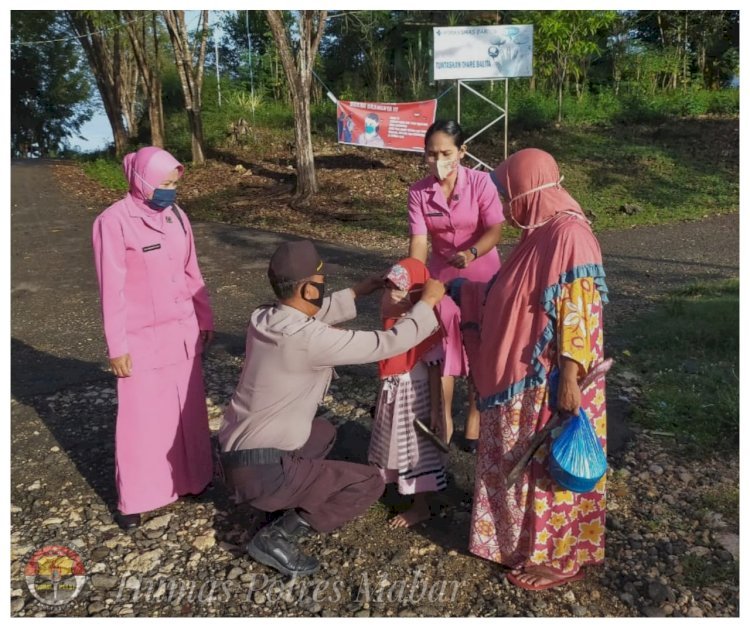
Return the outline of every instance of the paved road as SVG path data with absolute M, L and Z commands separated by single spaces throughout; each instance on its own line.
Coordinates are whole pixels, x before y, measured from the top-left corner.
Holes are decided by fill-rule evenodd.
M 57 186 L 48 161 L 18 161 L 12 163 L 12 258 L 11 281 L 12 341 L 12 394 L 17 400 L 110 376 L 103 369 L 105 357 L 91 247 L 91 224 L 100 207 L 86 206 L 66 195 Z M 641 296 L 652 298 L 687 282 L 739 276 L 739 214 L 733 214 L 700 221 L 653 228 L 641 228 L 605 233 L 600 236 L 613 304 L 607 310 L 608 325 L 620 322 L 639 305 Z M 268 258 L 284 235 L 215 223 L 194 224 L 200 264 L 213 298 L 218 337 L 214 352 L 227 351 L 236 355 L 243 351 L 246 319 L 255 306 L 272 297 L 265 273 Z M 319 242 L 320 253 L 326 259 L 333 288 L 344 287 L 356 279 L 384 268 L 402 253 L 396 250 L 390 256 Z M 365 304 L 358 326 L 376 325 L 375 298 Z

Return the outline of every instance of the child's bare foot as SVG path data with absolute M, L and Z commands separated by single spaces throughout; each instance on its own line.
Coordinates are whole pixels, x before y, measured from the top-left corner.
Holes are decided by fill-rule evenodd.
M 410 509 L 392 518 L 388 525 L 393 528 L 410 527 L 418 523 L 429 519 L 431 515 L 427 500 L 415 498 L 415 502 Z

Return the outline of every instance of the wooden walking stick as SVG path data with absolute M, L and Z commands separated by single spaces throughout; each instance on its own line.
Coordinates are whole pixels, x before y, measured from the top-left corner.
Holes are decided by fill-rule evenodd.
M 527 449 L 508 475 L 506 481 L 506 489 L 510 489 L 524 470 L 532 457 L 545 439 L 554 428 L 561 424 L 563 418 L 557 411 L 539 432 L 534 436 Z M 613 359 L 609 358 L 600 362 L 592 368 L 579 384 L 582 393 L 597 380 L 605 375 L 610 369 L 613 363 Z

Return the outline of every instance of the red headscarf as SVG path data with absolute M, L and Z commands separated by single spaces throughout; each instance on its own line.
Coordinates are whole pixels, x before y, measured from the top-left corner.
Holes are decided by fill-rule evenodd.
M 420 293 L 426 281 L 430 276 L 426 266 L 420 261 L 414 258 L 406 258 L 401 260 L 391 268 L 386 278 L 395 284 L 401 291 L 408 292 L 402 301 L 395 303 L 389 300 L 390 292 L 386 288 L 381 306 L 381 314 L 385 330 L 392 328 L 400 319 L 421 297 Z M 381 378 L 408 372 L 412 369 L 423 354 L 439 341 L 441 332 L 437 332 L 416 346 L 404 353 L 379 362 L 379 373 Z
M 470 365 L 480 397 L 480 408 L 486 408 L 505 401 L 525 389 L 543 382 L 549 369 L 548 347 L 554 336 L 554 301 L 560 294 L 562 285 L 583 277 L 591 277 L 606 301 L 606 287 L 600 247 L 579 205 L 560 184 L 559 170 L 553 156 L 539 149 L 524 149 L 512 155 L 491 174 L 507 206 L 510 201 L 513 219 L 521 225 L 530 226 L 487 288 L 486 298 L 477 298 L 477 289 L 484 295 L 485 285 L 465 283 L 461 291 L 462 325 L 479 324 L 479 336 L 469 349 Z

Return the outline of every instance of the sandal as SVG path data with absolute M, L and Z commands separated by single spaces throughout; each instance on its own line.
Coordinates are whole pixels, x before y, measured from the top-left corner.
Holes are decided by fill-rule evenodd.
M 557 587 L 566 584 L 582 580 L 585 576 L 583 570 L 579 569 L 576 573 L 569 575 L 554 575 L 551 573 L 547 574 L 521 571 L 520 573 L 508 573 L 506 576 L 509 582 L 522 589 L 533 591 L 539 591 Z M 521 578 L 525 575 L 529 575 L 549 580 L 549 582 L 542 584 L 535 584 L 527 582 Z

